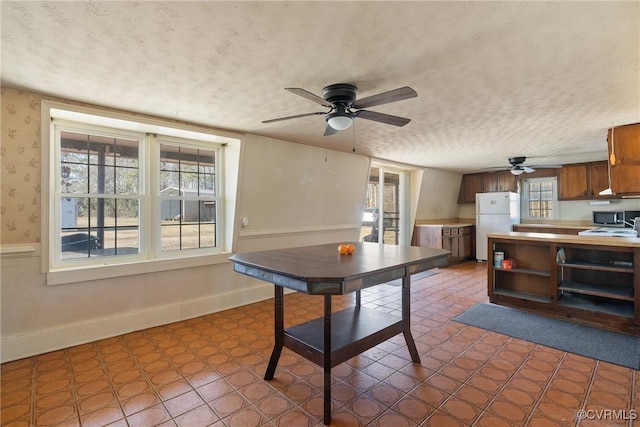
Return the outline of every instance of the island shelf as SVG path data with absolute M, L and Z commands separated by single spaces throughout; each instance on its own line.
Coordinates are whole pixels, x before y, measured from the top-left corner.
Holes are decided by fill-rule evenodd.
M 600 238 L 586 238 L 579 236 L 545 234 L 538 237 L 529 233 L 511 233 L 489 234 L 488 246 L 488 297 L 492 303 L 521 308 L 547 315 L 566 318 L 583 323 L 640 335 L 640 239 Z M 497 251 L 503 253 L 505 259 L 514 259 L 516 267 L 507 269 L 494 265 L 494 255 Z

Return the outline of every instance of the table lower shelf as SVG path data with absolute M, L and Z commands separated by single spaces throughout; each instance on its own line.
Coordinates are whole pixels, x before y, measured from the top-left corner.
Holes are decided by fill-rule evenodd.
M 400 317 L 379 311 L 362 307 L 358 308 L 355 307 L 331 314 L 331 368 L 403 332 L 403 323 Z M 324 341 L 324 317 L 313 320 L 284 330 L 284 346 L 299 354 L 318 365 L 323 367 Z

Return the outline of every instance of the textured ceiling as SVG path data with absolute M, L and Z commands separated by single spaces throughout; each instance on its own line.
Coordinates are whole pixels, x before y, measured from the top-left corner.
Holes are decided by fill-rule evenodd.
M 347 151 L 355 144 L 358 153 L 415 165 L 467 172 L 508 165 L 507 157 L 528 156 L 528 164 L 556 164 L 606 159 L 606 127 L 640 121 L 640 2 L 136 2 L 1 2 L 2 60 L 2 85 L 106 106 Z M 413 119 L 401 128 L 357 118 L 354 127 L 330 137 L 322 137 L 326 124 L 320 115 L 264 125 L 261 120 L 325 110 L 315 103 L 283 90 L 287 87 L 300 87 L 319 95 L 325 85 L 342 82 L 357 84 L 360 98 L 407 85 L 416 90 L 418 97 L 369 109 Z

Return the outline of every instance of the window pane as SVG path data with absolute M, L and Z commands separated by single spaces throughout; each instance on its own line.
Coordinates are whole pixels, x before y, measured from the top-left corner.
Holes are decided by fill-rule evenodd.
M 186 224 L 182 226 L 181 247 L 183 249 L 194 249 L 199 247 L 199 226 L 196 222 L 196 224 Z
M 88 193 L 88 167 L 86 164 L 66 163 L 62 163 L 61 168 L 61 187 L 60 191 L 64 193 Z
M 82 258 L 139 253 L 139 203 L 137 199 L 69 198 L 62 198 L 61 205 L 62 209 L 61 214 L 61 250 L 63 259 L 72 258 Z
M 214 247 L 216 243 L 215 232 L 215 202 L 198 200 L 172 200 L 166 199 L 161 202 L 162 238 L 161 249 L 165 251 Z
M 161 232 L 162 237 L 161 246 L 162 251 L 180 250 L 180 239 L 181 225 L 179 222 L 175 223 L 171 223 L 167 221 L 162 221 Z
M 62 192 L 75 193 L 113 194 L 121 193 L 138 194 L 138 148 L 139 144 L 137 140 L 128 139 L 84 133 L 62 131 L 61 136 L 61 158 L 60 171 L 62 179 Z
M 119 167 L 114 169 L 116 173 L 115 192 L 117 194 L 138 194 L 138 168 Z

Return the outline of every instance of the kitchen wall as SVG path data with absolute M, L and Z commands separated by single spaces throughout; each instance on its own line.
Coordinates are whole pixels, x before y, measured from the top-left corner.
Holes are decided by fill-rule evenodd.
M 574 201 L 558 201 L 559 205 L 560 217 L 557 221 L 564 221 L 581 222 L 590 224 L 592 221 L 592 211 L 607 211 L 630 210 L 640 210 L 640 199 L 616 199 L 610 201 L 609 205 L 599 205 L 601 204 L 592 205 L 590 201 L 586 200 Z M 459 204 L 459 218 L 475 218 L 475 204 Z M 530 222 L 542 222 L 539 220 L 523 220 Z
M 610 204 L 606 205 L 591 205 L 589 201 L 563 201 L 559 202 L 561 220 L 575 221 L 592 222 L 592 211 L 608 211 L 631 210 L 640 210 L 640 199 L 617 199 L 610 201 Z
M 183 268 L 52 286 L 47 284 L 46 274 L 41 273 L 41 256 L 47 248 L 40 245 L 40 212 L 41 194 L 50 191 L 40 187 L 41 130 L 40 107 L 43 95 L 2 88 L 2 148 L 0 235 L 1 264 L 0 281 L 0 330 L 1 362 L 20 358 L 153 326 L 177 321 L 271 297 L 273 293 L 272 285 L 236 274 L 228 261 L 210 265 Z M 229 199 L 237 213 L 233 231 L 233 250 L 242 251 L 353 240 L 358 237 L 369 165 L 368 157 L 316 148 L 252 135 L 244 135 L 238 157 L 238 193 Z M 242 217 L 249 218 L 249 225 L 243 228 L 240 222 Z

